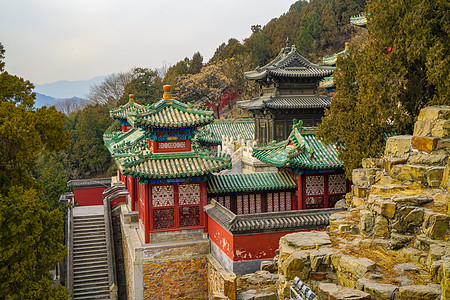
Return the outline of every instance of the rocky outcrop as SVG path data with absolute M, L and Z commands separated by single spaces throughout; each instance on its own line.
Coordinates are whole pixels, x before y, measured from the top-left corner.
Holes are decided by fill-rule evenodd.
M 450 107 L 432 107 L 422 110 L 416 123 L 413 135 L 392 137 L 387 140 L 386 149 L 383 158 L 367 158 L 362 161 L 362 168 L 352 171 L 352 191 L 345 199 L 350 206 L 348 210 L 330 215 L 328 231 L 292 233 L 281 238 L 276 256 L 272 262 L 262 263 L 262 270 L 277 273 L 276 287 L 279 299 L 289 299 L 293 278 L 298 277 L 315 292 L 319 299 L 450 299 L 450 233 L 449 222 L 450 200 L 449 195 L 450 177 Z

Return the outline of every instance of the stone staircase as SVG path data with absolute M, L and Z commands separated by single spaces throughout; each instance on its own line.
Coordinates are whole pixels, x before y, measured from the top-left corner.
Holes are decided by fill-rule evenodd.
M 104 216 L 102 212 L 101 214 L 85 215 L 74 216 L 73 223 L 73 299 L 110 299 L 109 285 L 108 280 L 108 272 L 107 249 Z

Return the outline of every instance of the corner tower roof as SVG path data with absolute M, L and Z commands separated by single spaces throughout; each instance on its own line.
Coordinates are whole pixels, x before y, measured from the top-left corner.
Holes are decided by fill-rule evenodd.
M 122 120 L 127 120 L 128 116 L 129 115 L 143 112 L 149 109 L 148 106 L 141 105 L 134 102 L 133 94 L 129 94 L 129 102 L 116 108 L 111 109 L 110 112 L 110 116 L 115 119 Z
M 293 129 L 287 140 L 267 146 L 253 147 L 253 156 L 261 161 L 273 166 L 283 168 L 290 168 L 297 171 L 308 170 L 334 170 L 343 168 L 343 164 L 339 161 L 336 147 L 332 145 L 326 146 L 317 138 L 314 133 L 302 133 L 302 121 L 293 124 Z
M 142 111 L 135 114 L 130 114 L 128 119 L 130 124 L 134 126 L 161 128 L 181 128 L 203 126 L 213 121 L 214 119 L 214 112 L 211 110 L 205 110 L 197 109 L 191 104 L 186 104 L 178 101 L 171 98 L 170 86 L 164 86 L 165 93 L 164 94 L 164 98 L 158 102 L 148 107 L 146 111 Z
M 281 50 L 277 57 L 263 67 L 259 67 L 255 70 L 243 73 L 247 79 L 254 80 L 261 80 L 267 77 L 292 77 L 297 78 L 320 77 L 330 76 L 333 72 L 335 68 L 326 66 L 322 66 L 312 63 L 297 52 L 295 45 L 287 46 Z

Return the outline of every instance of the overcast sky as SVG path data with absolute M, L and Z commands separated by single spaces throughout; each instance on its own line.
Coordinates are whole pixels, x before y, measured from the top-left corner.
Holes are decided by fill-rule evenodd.
M 256 24 L 262 25 L 286 12 L 295 0 L 124 0 L 1 0 L 0 9 L 0 41 L 6 49 L 6 69 L 9 73 L 20 76 L 36 84 L 41 84 L 61 80 L 85 80 L 101 75 L 125 71 L 137 66 L 157 68 L 175 63 L 185 57 L 192 57 L 193 52 L 200 51 L 206 61 L 210 58 L 218 46 L 232 37 L 242 40 L 251 34 L 250 26 Z

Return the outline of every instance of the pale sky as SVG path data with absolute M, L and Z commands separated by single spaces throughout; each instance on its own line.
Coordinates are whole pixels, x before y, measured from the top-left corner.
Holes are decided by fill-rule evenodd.
M 9 73 L 20 76 L 36 84 L 42 84 L 60 80 L 85 80 L 98 76 L 127 71 L 134 67 L 142 67 L 161 68 L 164 64 L 171 65 L 186 57 L 192 57 L 193 52 L 200 51 L 206 61 L 211 57 L 218 46 L 232 37 L 242 40 L 251 34 L 250 26 L 257 24 L 264 25 L 273 18 L 287 12 L 293 0 L 125 0 L 0 0 L 0 40 L 6 51 L 6 69 Z

